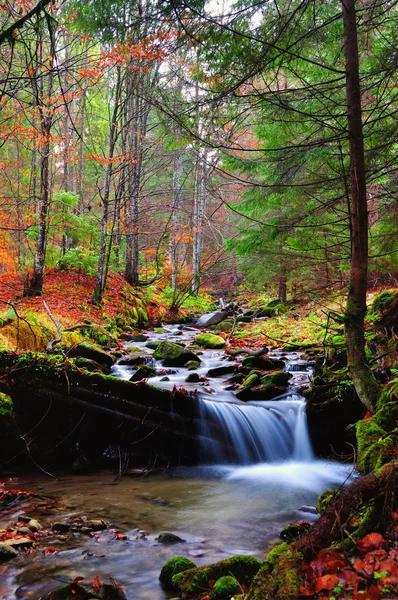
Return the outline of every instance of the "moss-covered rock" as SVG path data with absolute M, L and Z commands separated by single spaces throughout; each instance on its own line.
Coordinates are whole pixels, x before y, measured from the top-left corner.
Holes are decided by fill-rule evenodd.
M 243 387 L 247 389 L 249 389 L 259 383 L 261 375 L 261 372 L 253 370 L 248 374 L 243 383 Z
M 248 595 L 246 596 L 247 600 L 297 600 L 300 595 L 301 573 L 302 554 L 293 550 L 286 542 L 284 542 L 272 550 L 267 557 L 263 565 L 256 576 Z
M 160 582 L 165 589 L 177 591 L 179 589 L 174 586 L 172 581 L 173 577 L 186 571 L 191 570 L 196 568 L 196 565 L 192 561 L 185 557 L 178 556 L 173 558 L 166 562 L 162 568 L 159 578 Z
M 213 349 L 219 349 L 224 347 L 226 342 L 225 339 L 218 335 L 209 333 L 204 333 L 196 335 L 195 339 L 195 343 L 199 346 L 206 348 Z
M 209 565 L 193 569 L 190 569 L 183 573 L 176 575 L 172 578 L 172 584 L 176 590 L 189 596 L 202 592 L 208 588 L 208 582 L 212 580 L 216 580 L 228 575 L 232 576 L 242 585 L 249 586 L 261 566 L 261 562 L 253 556 L 235 556 L 228 559 Z
M 14 406 L 13 401 L 11 397 L 4 393 L 0 393 L 0 418 L 9 417 L 12 415 L 13 410 Z
M 75 365 L 81 369 L 84 369 L 89 372 L 94 372 L 103 373 L 104 371 L 103 366 L 96 361 L 88 358 L 80 357 L 80 356 L 73 359 L 72 359 Z
M 226 575 L 217 580 L 213 587 L 212 592 L 212 597 L 216 600 L 221 600 L 231 598 L 235 594 L 240 592 L 241 590 L 239 583 L 236 578 L 230 575 Z
M 291 373 L 280 370 L 276 370 L 264 375 L 261 379 L 261 383 L 266 384 L 270 383 L 273 385 L 283 387 L 285 388 L 288 384 L 289 380 L 291 379 L 292 375 Z
M 86 342 L 81 342 L 74 348 L 70 352 L 71 355 L 86 358 L 95 361 L 101 365 L 105 365 L 108 368 L 114 364 L 114 359 L 111 355 L 106 352 L 101 348 L 95 344 Z
M 384 290 L 374 298 L 371 307 L 371 313 L 383 313 L 394 301 L 398 296 L 398 290 L 394 289 Z
M 130 381 L 136 382 L 145 379 L 147 379 L 156 375 L 156 369 L 150 366 L 146 365 L 141 365 L 137 370 L 130 379 Z
M 190 362 L 186 363 L 185 368 L 189 369 L 187 370 L 192 370 L 192 371 L 197 369 L 200 367 L 200 363 L 196 361 L 188 361 Z
M 309 530 L 311 526 L 310 522 L 303 521 L 299 523 L 292 523 L 284 527 L 284 528 L 280 533 L 280 537 L 283 541 L 287 541 L 287 542 L 295 540 L 298 537 Z
M 161 360 L 165 366 L 171 366 L 181 367 L 190 361 L 201 362 L 198 356 L 179 345 L 168 341 L 162 341 L 156 348 L 152 356 L 157 360 Z
M 276 359 L 266 358 L 267 357 L 257 356 L 245 355 L 242 360 L 242 366 L 245 372 L 249 372 L 250 370 L 257 369 L 265 371 L 270 371 L 276 369 L 283 369 L 285 365 L 284 361 Z

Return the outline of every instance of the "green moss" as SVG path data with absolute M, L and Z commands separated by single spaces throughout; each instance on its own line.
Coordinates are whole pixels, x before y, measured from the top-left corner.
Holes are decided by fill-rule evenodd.
M 212 597 L 216 600 L 221 599 L 231 598 L 235 593 L 239 593 L 241 590 L 239 583 L 236 578 L 230 575 L 222 577 L 216 581 L 212 590 Z
M 267 374 L 261 378 L 261 384 L 269 384 L 277 386 L 286 387 L 288 384 L 288 382 L 292 376 L 291 373 L 286 372 L 281 370 L 276 370 Z
M 325 491 L 318 497 L 317 504 L 317 513 L 322 514 L 328 506 L 339 494 L 339 490 L 335 489 L 330 489 Z
M 219 349 L 224 347 L 226 342 L 223 337 L 213 334 L 207 333 L 197 334 L 195 338 L 195 343 L 200 346 L 211 349 Z
M 191 361 L 201 362 L 197 355 L 191 352 L 177 344 L 167 341 L 162 341 L 156 348 L 152 356 L 157 360 L 162 360 L 165 366 L 182 366 Z
M 378 424 L 378 412 L 373 417 L 359 421 L 356 425 L 356 431 L 358 447 L 358 468 L 363 473 L 368 473 L 381 467 L 388 459 L 391 450 L 393 449 L 397 442 L 398 429 L 394 429 L 390 434 Z
M 185 557 L 178 556 L 171 559 L 165 563 L 163 567 L 159 576 L 160 582 L 165 589 L 175 590 L 172 580 L 174 576 L 190 569 L 195 569 L 196 565 L 192 561 Z
M 301 553 L 294 551 L 286 542 L 278 546 L 271 551 L 255 578 L 250 591 L 247 597 L 248 600 L 296 600 L 300 595 L 299 589 L 301 582 L 301 565 L 303 557 Z
M 375 313 L 383 312 L 387 308 L 389 307 L 398 295 L 398 290 L 385 290 L 379 294 L 374 298 L 371 309 L 372 312 Z
M 181 593 L 187 594 L 189 597 L 200 593 L 207 589 L 209 580 L 217 580 L 224 576 L 231 575 L 242 585 L 249 585 L 261 566 L 261 562 L 253 556 L 235 556 L 228 559 L 218 562 L 214 564 L 192 569 L 174 576 L 172 579 L 173 586 Z
M 260 375 L 258 372 L 252 371 L 245 379 L 243 383 L 243 387 L 246 388 L 250 388 L 254 386 L 258 383 L 260 379 Z
M 12 414 L 14 406 L 13 402 L 11 398 L 11 397 L 4 393 L 0 393 L 0 417 L 10 417 Z
M 192 371 L 197 369 L 200 367 L 200 363 L 196 361 L 189 361 L 185 366 L 188 370 L 192 370 Z

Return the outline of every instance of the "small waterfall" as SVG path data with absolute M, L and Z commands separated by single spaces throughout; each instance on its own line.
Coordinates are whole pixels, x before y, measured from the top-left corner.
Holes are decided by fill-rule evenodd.
M 205 441 L 202 445 L 202 457 L 204 463 L 220 463 L 233 462 L 244 465 L 265 462 L 278 462 L 291 459 L 306 461 L 313 459 L 313 454 L 308 434 L 304 401 L 297 395 L 284 400 L 263 402 L 259 405 L 238 404 L 227 402 L 214 402 L 201 399 L 199 405 L 201 424 L 201 434 Z M 214 430 L 214 424 L 217 424 L 218 439 L 214 439 L 210 432 L 210 427 Z

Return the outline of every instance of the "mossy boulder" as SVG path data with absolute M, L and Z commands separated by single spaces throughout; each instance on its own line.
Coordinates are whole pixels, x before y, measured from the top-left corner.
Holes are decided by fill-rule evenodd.
M 224 347 L 226 342 L 224 338 L 218 335 L 209 333 L 202 333 L 195 336 L 195 342 L 198 346 L 210 349 L 219 349 Z
M 160 533 L 157 539 L 157 542 L 166 545 L 172 545 L 178 543 L 184 543 L 186 540 L 180 537 L 175 534 L 168 532 L 162 532 L 164 533 Z
M 86 342 L 80 342 L 75 348 L 71 350 L 70 354 L 79 357 L 87 358 L 107 367 L 108 368 L 112 366 L 115 361 L 113 357 L 101 348 L 95 344 L 90 343 Z
M 257 574 L 254 580 L 251 588 L 248 594 L 245 598 L 249 600 L 297 600 L 300 596 L 302 554 L 293 550 L 285 541 L 276 547 L 270 552 Z
M 252 370 L 246 377 L 243 383 L 243 387 L 246 389 L 249 389 L 256 385 L 260 382 L 261 374 L 261 372 Z
M 229 332 L 232 330 L 233 326 L 233 322 L 228 320 L 226 320 L 216 325 L 214 325 L 210 327 L 210 329 L 222 332 Z
M 172 581 L 173 587 L 180 593 L 186 594 L 189 597 L 200 593 L 207 589 L 210 581 L 219 579 L 226 576 L 232 576 L 242 585 L 249 586 L 257 573 L 261 567 L 261 563 L 257 558 L 250 556 L 235 556 L 230 558 L 213 564 L 191 569 L 173 576 Z
M 225 576 L 217 580 L 213 587 L 212 592 L 212 597 L 216 600 L 221 600 L 231 598 L 235 593 L 240 593 L 241 589 L 239 583 L 236 578 L 230 575 Z
M 285 365 L 284 361 L 278 359 L 266 358 L 261 356 L 257 356 L 245 355 L 242 360 L 242 365 L 244 372 L 248 373 L 250 370 L 257 369 L 265 371 L 270 371 L 276 369 L 284 369 Z
M 161 584 L 165 589 L 173 591 L 177 591 L 178 588 L 175 588 L 172 581 L 173 577 L 186 571 L 191 570 L 196 568 L 196 565 L 192 561 L 185 557 L 179 556 L 173 558 L 166 562 L 162 568 L 159 578 Z
M 292 523 L 284 527 L 284 528 L 280 533 L 280 538 L 285 541 L 289 542 L 294 540 L 301 535 L 305 533 L 310 529 L 311 525 L 309 522 L 303 521 L 299 523 Z
M 146 365 L 141 365 L 137 370 L 132 376 L 129 380 L 135 382 L 145 379 L 147 379 L 156 375 L 156 369 L 150 366 Z
M 254 370 L 249 373 L 243 384 L 243 389 L 236 394 L 239 399 L 243 401 L 254 400 L 270 400 L 279 397 L 285 393 L 287 384 L 292 375 L 280 370 L 272 372 L 262 376 L 260 372 Z
M 14 406 L 12 398 L 8 395 L 4 393 L 0 393 L 0 418 L 9 417 L 12 415 L 13 410 Z
M 192 352 L 187 350 L 181 346 L 172 342 L 166 341 L 162 341 L 157 346 L 152 356 L 157 360 L 161 360 L 164 366 L 177 367 L 182 367 L 192 360 L 198 363 L 201 362 L 198 356 Z
M 88 358 L 80 357 L 76 357 L 73 361 L 75 365 L 81 369 L 85 369 L 86 371 L 91 372 L 103 373 L 104 369 L 102 365 L 96 361 Z

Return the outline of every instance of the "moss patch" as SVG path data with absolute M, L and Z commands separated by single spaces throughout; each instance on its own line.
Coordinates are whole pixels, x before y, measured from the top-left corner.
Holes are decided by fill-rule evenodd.
M 189 569 L 191 570 L 196 568 L 196 565 L 192 561 L 185 557 L 178 556 L 171 559 L 165 563 L 163 567 L 159 576 L 160 582 L 165 589 L 176 590 L 172 582 L 173 577 Z
M 216 580 L 226 576 L 232 576 L 242 585 L 250 585 L 254 577 L 261 567 L 261 562 L 253 556 L 235 556 L 228 559 L 209 565 L 189 570 L 174 576 L 172 579 L 173 586 L 181 593 L 187 594 L 188 596 L 198 594 L 208 589 L 209 581 Z
M 196 335 L 195 339 L 195 343 L 200 346 L 211 349 L 219 349 L 225 347 L 225 339 L 218 335 L 206 333 Z
M 214 585 L 212 592 L 212 597 L 216 600 L 220 600 L 230 598 L 235 594 L 240 592 L 241 590 L 239 583 L 236 578 L 230 575 L 219 578 Z
M 10 417 L 12 414 L 14 406 L 13 402 L 11 398 L 11 397 L 4 393 L 0 393 L 0 417 Z
M 252 587 L 247 597 L 248 600 L 296 600 L 300 596 L 301 572 L 301 564 L 303 557 L 301 553 L 293 551 L 286 542 L 276 547 L 270 552 L 263 565 L 254 579 Z

